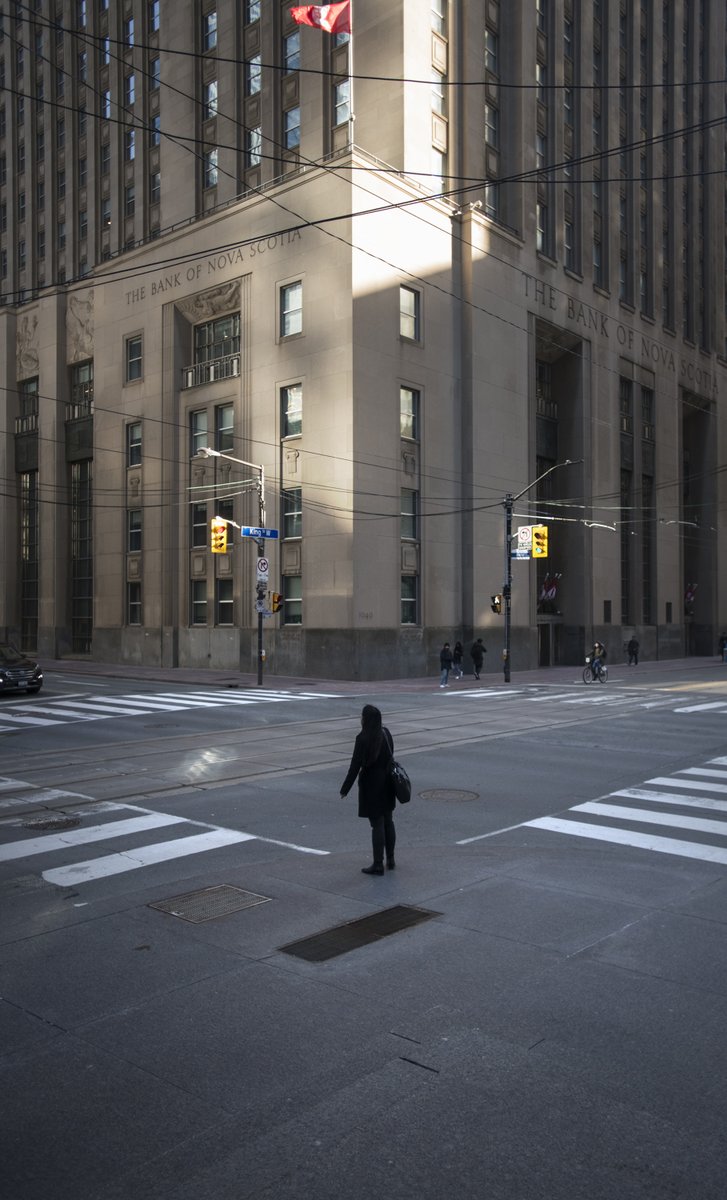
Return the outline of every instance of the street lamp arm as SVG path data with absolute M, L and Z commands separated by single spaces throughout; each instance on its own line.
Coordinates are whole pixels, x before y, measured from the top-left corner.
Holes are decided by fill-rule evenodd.
M 513 502 L 518 500 L 548 475 L 555 470 L 570 465 L 575 465 L 582 464 L 585 460 L 572 460 L 568 459 L 563 462 L 554 464 L 529 484 L 521 491 L 517 494 L 511 497 Z

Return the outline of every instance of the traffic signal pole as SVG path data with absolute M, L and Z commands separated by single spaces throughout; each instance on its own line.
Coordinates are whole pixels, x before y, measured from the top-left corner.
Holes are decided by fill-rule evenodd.
M 503 502 L 505 513 L 504 562 L 503 594 L 504 606 L 504 639 L 503 660 L 504 682 L 509 684 L 511 677 L 510 659 L 511 641 L 511 607 L 512 573 L 511 543 L 512 539 L 512 519 L 514 499 L 512 493 L 507 493 Z

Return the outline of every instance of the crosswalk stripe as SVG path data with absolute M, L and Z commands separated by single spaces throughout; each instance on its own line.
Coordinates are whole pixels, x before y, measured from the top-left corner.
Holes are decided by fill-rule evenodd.
M 675 793 L 656 792 L 638 788 L 626 788 L 611 793 L 612 796 L 670 805 L 708 809 L 714 811 L 722 811 L 727 812 L 727 802 L 704 796 L 694 796 Z
M 663 837 L 610 826 L 590 824 L 554 817 L 542 817 L 526 823 L 526 827 L 542 829 L 552 832 L 619 844 L 677 856 L 698 859 L 727 865 L 727 848 Z
M 704 703 L 675 709 L 675 712 L 680 713 L 690 713 L 711 710 L 717 710 L 721 709 L 727 711 L 727 708 L 724 701 L 718 702 Z
M 161 827 L 181 824 L 185 823 L 185 818 L 162 813 L 156 813 L 107 823 L 82 829 L 76 829 L 24 840 L 0 846 L 0 862 L 10 861 L 80 845 L 88 844 L 146 831 Z
M 12 726 L 5 726 L 6 729 L 12 729 L 16 723 L 22 725 L 41 727 L 45 727 L 62 723 L 63 722 L 45 718 L 39 718 L 23 716 L 16 716 L 3 711 L 2 720 L 14 722 Z
M 719 769 L 714 769 L 706 767 L 690 767 L 679 771 L 678 774 L 683 775 L 702 775 L 708 777 L 727 780 L 727 770 Z
M 183 697 L 176 697 L 176 699 L 162 699 L 157 695 L 148 698 L 143 695 L 137 694 L 133 694 L 122 699 L 126 702 L 142 704 L 150 709 L 157 709 L 161 711 L 171 711 L 187 709 L 192 709 L 198 707 L 196 701 L 188 701 Z
M 102 698 L 95 698 L 91 701 L 85 702 L 71 701 L 67 702 L 59 701 L 55 710 L 65 714 L 71 710 L 89 711 L 91 716 L 96 717 L 119 715 L 136 715 L 139 710 L 132 710 L 120 703 Z
M 96 859 L 87 860 L 70 866 L 45 870 L 42 874 L 43 879 L 59 886 L 71 886 L 163 862 L 254 839 L 254 835 L 223 829 L 214 829 L 203 834 L 145 846 Z
M 613 805 L 598 801 L 593 801 L 574 806 L 569 811 L 586 813 L 640 823 L 655 824 L 699 832 L 713 833 L 727 838 L 727 822 L 687 816 L 670 812 L 628 808 L 620 805 Z
M 3 791 L 13 789 L 25 789 L 31 786 L 26 782 L 9 777 L 0 777 L 0 791 Z
M 727 784 L 709 783 L 698 781 L 694 779 L 684 780 L 674 777 L 654 777 L 645 781 L 647 784 L 663 786 L 673 788 L 692 788 L 699 791 L 705 791 L 723 793 L 727 793 Z
M 54 716 L 73 717 L 79 720 L 88 720 L 93 719 L 91 715 L 87 713 L 59 707 L 60 706 L 51 707 L 51 705 L 40 705 L 33 703 L 33 712 Z
M 521 690 L 480 689 L 479 689 L 466 691 L 451 691 L 446 694 L 450 697 L 455 696 L 464 697 L 470 699 L 479 699 L 497 697 L 523 695 Z

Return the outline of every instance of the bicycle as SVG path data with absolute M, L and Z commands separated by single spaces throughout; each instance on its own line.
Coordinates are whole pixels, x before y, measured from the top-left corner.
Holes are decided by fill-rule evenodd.
M 608 669 L 602 662 L 594 669 L 590 657 L 586 657 L 586 665 L 583 671 L 583 679 L 584 683 L 589 684 L 596 681 L 603 684 L 607 682 L 608 674 Z

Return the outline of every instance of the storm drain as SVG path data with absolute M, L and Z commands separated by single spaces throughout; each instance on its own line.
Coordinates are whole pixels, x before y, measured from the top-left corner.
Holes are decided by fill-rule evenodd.
M 479 798 L 479 794 L 475 792 L 456 789 L 431 789 L 420 792 L 420 796 L 425 799 L 447 802 L 470 801 L 475 800 Z
M 320 962 L 341 955 L 432 919 L 442 913 L 403 905 L 397 905 L 369 916 L 339 925 L 315 935 L 277 947 L 280 951 L 310 962 Z
M 168 900 L 150 903 L 148 907 L 174 916 L 192 923 L 200 923 L 268 902 L 271 898 L 249 892 L 230 885 L 219 885 L 175 897 Z

